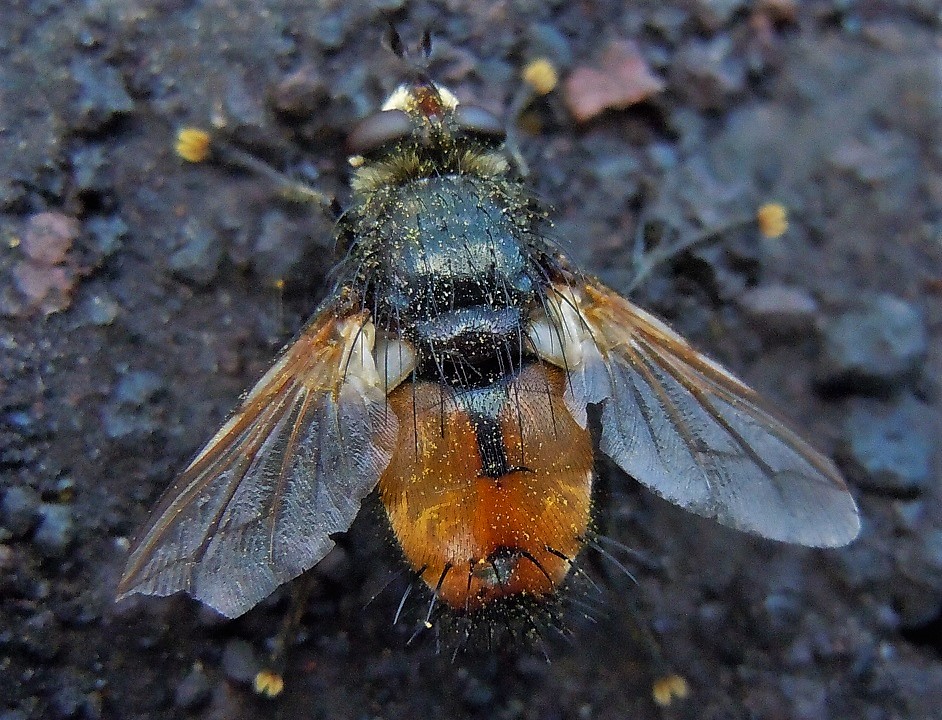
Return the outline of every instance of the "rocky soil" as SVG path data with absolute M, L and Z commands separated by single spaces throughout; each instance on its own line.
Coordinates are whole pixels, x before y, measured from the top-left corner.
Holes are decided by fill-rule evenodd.
M 18 0 L 5 7 L 0 42 L 0 720 L 95 718 L 383 717 L 884 719 L 942 717 L 942 465 L 937 441 L 942 423 L 942 8 L 932 0 L 734 0 L 555 2 L 192 0 L 66 3 Z M 345 202 L 347 170 L 341 139 L 402 79 L 403 67 L 381 42 L 390 16 L 408 41 L 435 31 L 430 73 L 459 95 L 504 115 L 523 86 L 521 71 L 534 58 L 548 58 L 563 79 L 554 91 L 527 104 L 517 123 L 535 189 L 556 209 L 554 234 L 575 260 L 623 291 L 630 281 L 635 236 L 674 237 L 724 225 L 774 199 L 791 208 L 790 229 L 777 240 L 739 229 L 657 271 L 634 295 L 767 396 L 844 469 L 863 515 L 862 536 L 846 550 L 822 551 L 786 547 L 737 534 L 667 505 L 600 462 L 599 525 L 610 536 L 638 552 L 610 550 L 638 578 L 635 585 L 611 560 L 590 551 L 584 563 L 602 590 L 587 591 L 566 617 L 567 639 L 474 653 L 437 652 L 432 632 L 408 644 L 414 624 L 392 622 L 402 587 L 377 592 L 398 565 L 379 514 L 370 509 L 315 573 L 314 592 L 280 698 L 262 702 L 247 688 L 288 604 L 283 591 L 235 622 L 225 622 L 186 598 L 112 602 L 131 536 L 153 502 L 305 319 L 326 290 L 332 245 L 331 217 L 284 201 L 263 178 L 219 167 L 186 165 L 173 153 L 173 132 L 182 125 L 222 125 L 239 144 Z M 652 683 L 668 669 L 686 678 L 690 696 L 661 708 L 652 700 Z M 648 628 L 663 651 L 662 664 L 649 658 L 638 627 Z M 572 76 L 596 82 L 593 96 L 580 95 Z M 409 600 L 421 616 L 428 599 Z

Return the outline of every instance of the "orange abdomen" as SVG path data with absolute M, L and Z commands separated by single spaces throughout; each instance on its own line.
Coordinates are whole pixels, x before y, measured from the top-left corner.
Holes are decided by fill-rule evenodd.
M 531 364 L 509 383 L 484 442 L 480 417 L 463 398 L 437 383 L 405 383 L 388 396 L 391 407 L 401 422 L 396 451 L 378 486 L 394 532 L 409 563 L 449 606 L 472 611 L 498 598 L 521 594 L 552 595 L 566 577 L 572 560 L 582 547 L 590 522 L 593 457 L 590 433 L 573 420 L 562 399 L 564 383 L 562 371 Z

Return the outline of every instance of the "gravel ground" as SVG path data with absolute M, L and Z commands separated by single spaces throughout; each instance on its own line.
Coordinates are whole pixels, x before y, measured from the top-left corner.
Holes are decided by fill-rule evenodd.
M 942 518 L 939 453 L 942 304 L 942 10 L 934 0 L 689 0 L 685 2 L 365 2 L 265 0 L 90 0 L 77 4 L 22 0 L 6 4 L 0 46 L 0 719 L 202 717 L 757 718 L 942 718 Z M 408 40 L 430 26 L 437 35 L 430 71 L 460 96 L 503 114 L 521 85 L 520 71 L 529 60 L 547 56 L 562 73 L 641 74 L 643 92 L 595 115 L 566 83 L 525 110 L 522 143 L 535 188 L 555 207 L 555 234 L 579 263 L 623 290 L 629 281 L 632 240 L 639 224 L 660 235 L 717 227 L 774 198 L 792 208 L 791 229 L 777 241 L 740 230 L 658 272 L 635 296 L 776 403 L 844 468 L 863 513 L 863 534 L 849 549 L 818 551 L 785 547 L 725 530 L 660 501 L 601 464 L 600 526 L 641 556 L 614 551 L 636 573 L 635 585 L 605 558 L 588 557 L 587 570 L 603 582 L 589 612 L 569 612 L 567 640 L 531 647 L 452 655 L 392 621 L 400 593 L 388 589 L 367 605 L 397 563 L 375 511 L 369 511 L 315 573 L 314 593 L 283 696 L 268 703 L 246 688 L 288 602 L 281 592 L 238 621 L 226 623 L 187 599 L 112 601 L 128 540 L 149 507 L 317 303 L 330 265 L 331 220 L 280 200 L 265 180 L 216 167 L 186 166 L 172 152 L 174 128 L 219 121 L 242 144 L 344 202 L 347 172 L 341 140 L 352 122 L 370 112 L 402 77 L 402 68 L 381 41 L 390 14 Z M 688 679 L 690 696 L 661 709 L 652 701 L 651 684 L 664 668 L 648 660 L 637 627 L 651 629 L 670 668 Z

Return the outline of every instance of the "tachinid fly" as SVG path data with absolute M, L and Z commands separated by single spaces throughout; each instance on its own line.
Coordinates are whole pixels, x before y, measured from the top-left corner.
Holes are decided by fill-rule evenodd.
M 728 526 L 772 539 L 810 546 L 837 546 L 850 542 L 860 529 L 856 506 L 835 466 L 768 410 L 744 383 L 693 349 L 666 325 L 576 268 L 545 238 L 547 213 L 512 170 L 501 121 L 482 108 L 460 104 L 450 92 L 422 77 L 397 89 L 381 109 L 351 132 L 353 202 L 337 225 L 338 246 L 344 251 L 337 285 L 299 335 L 165 494 L 134 545 L 118 593 L 164 595 L 184 591 L 231 618 L 246 612 L 278 587 L 314 566 L 334 546 L 330 535 L 349 529 L 365 497 L 376 489 L 407 562 L 444 603 L 459 612 L 476 610 L 506 598 L 555 596 L 591 529 L 594 451 L 606 454 L 631 477 L 673 503 Z M 601 431 L 594 449 L 587 409 L 599 409 Z

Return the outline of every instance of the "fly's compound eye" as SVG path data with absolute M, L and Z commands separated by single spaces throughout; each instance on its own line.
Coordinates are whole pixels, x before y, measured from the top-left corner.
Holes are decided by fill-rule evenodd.
M 500 119 L 490 112 L 479 106 L 467 105 L 458 105 L 454 111 L 454 121 L 456 129 L 462 133 L 476 138 L 495 143 L 503 142 L 506 134 L 504 125 Z
M 354 154 L 361 155 L 367 155 L 375 152 L 387 145 L 404 139 L 411 135 L 414 129 L 414 124 L 407 112 L 397 109 L 391 109 L 378 112 L 365 118 L 357 124 L 348 137 L 347 142 L 348 150 Z

